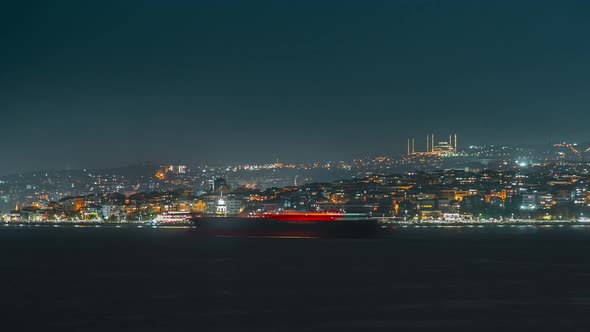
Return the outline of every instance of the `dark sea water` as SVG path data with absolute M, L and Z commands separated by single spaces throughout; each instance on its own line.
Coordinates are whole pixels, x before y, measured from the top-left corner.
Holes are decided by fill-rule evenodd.
M 0 227 L 0 325 L 3 331 L 31 330 L 82 331 L 428 331 L 590 331 L 590 227 L 523 227 L 449 228 L 400 228 L 388 239 L 347 240 L 339 239 L 202 238 L 189 229 L 106 229 Z

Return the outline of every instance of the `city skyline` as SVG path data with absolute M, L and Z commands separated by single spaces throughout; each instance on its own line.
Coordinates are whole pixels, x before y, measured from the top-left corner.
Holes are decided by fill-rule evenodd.
M 421 137 L 422 133 L 457 132 L 464 142 L 475 144 L 544 144 L 557 141 L 586 141 L 585 124 L 589 119 L 586 81 L 590 68 L 585 60 L 590 50 L 584 34 L 590 27 L 588 3 L 574 1 L 557 4 L 549 1 L 476 3 L 465 1 L 443 3 L 424 1 L 377 2 L 370 6 L 355 2 L 322 3 L 306 2 L 276 2 L 249 4 L 172 2 L 164 6 L 149 2 L 109 2 L 12 5 L 3 11 L 2 30 L 12 32 L 4 37 L 4 51 L 0 58 L 1 155 L 0 175 L 40 169 L 39 160 L 48 169 L 112 167 L 148 160 L 202 160 L 221 163 L 249 160 L 335 160 L 367 155 L 405 153 L 407 137 Z
M 277 160 L 271 162 L 241 163 L 219 165 L 176 162 L 161 163 L 145 162 L 122 167 L 57 170 L 40 170 L 33 172 L 24 172 L 0 177 L 0 210 L 14 208 L 15 204 L 21 203 L 32 206 L 41 207 L 68 197 L 92 194 L 119 194 L 132 195 L 142 192 L 189 191 L 202 194 L 210 190 L 212 179 L 223 179 L 227 182 L 226 194 L 242 188 L 262 190 L 273 188 L 304 186 L 313 183 L 324 183 L 356 181 L 363 181 L 374 176 L 382 177 L 415 176 L 419 174 L 437 174 L 441 172 L 454 171 L 473 173 L 497 172 L 526 177 L 531 174 L 541 174 L 545 181 L 551 182 L 554 176 L 568 176 L 573 174 L 581 179 L 589 175 L 590 144 L 581 144 L 561 142 L 546 146 L 500 145 L 471 145 L 457 149 L 459 136 L 449 135 L 449 141 L 433 140 L 433 133 L 424 137 L 429 144 L 422 151 L 415 149 L 415 139 L 409 140 L 406 153 L 395 156 L 380 155 L 344 160 L 305 162 L 293 162 Z M 585 188 L 584 181 L 580 181 L 580 185 Z
M 583 331 L 588 329 L 590 208 L 590 38 L 590 1 L 578 0 L 261 0 L 142 0 L 58 1 L 24 0 L 1 3 L 0 12 L 0 247 L 2 253 L 1 306 L 3 330 L 114 331 L 333 331 L 396 330 L 509 331 Z

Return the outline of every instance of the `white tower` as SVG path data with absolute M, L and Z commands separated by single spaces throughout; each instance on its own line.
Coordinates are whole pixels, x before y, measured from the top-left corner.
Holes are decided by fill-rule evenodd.
M 221 191 L 221 195 L 220 198 L 217 203 L 216 211 L 216 215 L 218 216 L 222 216 L 222 217 L 227 215 L 227 206 L 225 201 L 223 198 L 223 194 Z

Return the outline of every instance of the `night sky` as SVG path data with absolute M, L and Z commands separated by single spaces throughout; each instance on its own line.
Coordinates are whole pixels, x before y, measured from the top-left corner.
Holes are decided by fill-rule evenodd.
M 119 166 L 141 161 L 187 161 L 202 162 L 271 161 L 277 157 L 290 161 L 402 154 L 406 138 L 414 136 L 420 149 L 427 133 L 433 132 L 440 137 L 457 131 L 461 143 L 542 143 L 565 138 L 590 141 L 587 130 L 590 119 L 590 6 L 587 1 L 270 1 L 210 1 L 115 1 L 20 1 L 0 7 L 0 154 L 0 175 L 26 170 Z

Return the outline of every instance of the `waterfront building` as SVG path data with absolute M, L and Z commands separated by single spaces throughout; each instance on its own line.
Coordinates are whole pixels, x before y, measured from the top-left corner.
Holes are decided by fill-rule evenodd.
M 217 202 L 216 211 L 216 215 L 221 217 L 222 216 L 227 216 L 227 205 L 225 200 L 224 200 L 222 196 Z
M 226 209 L 225 213 L 229 216 L 235 216 L 240 214 L 244 209 L 244 201 L 236 198 L 229 198 L 225 200 Z
M 522 202 L 520 208 L 523 210 L 536 210 L 537 208 L 537 194 L 535 193 L 525 193 L 521 195 L 522 199 Z

